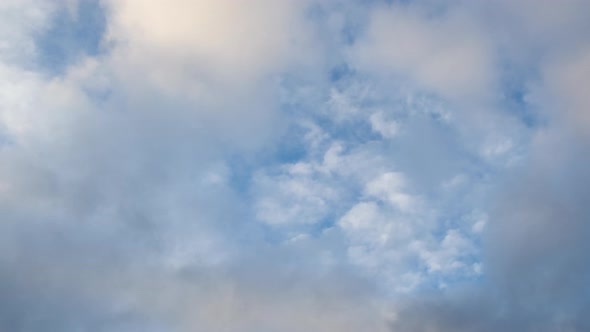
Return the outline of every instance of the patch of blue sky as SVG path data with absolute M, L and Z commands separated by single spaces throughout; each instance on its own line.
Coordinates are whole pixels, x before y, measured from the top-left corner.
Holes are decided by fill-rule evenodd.
M 540 126 L 545 122 L 542 117 L 530 104 L 527 100 L 528 92 L 524 86 L 515 86 L 509 88 L 505 93 L 505 100 L 501 108 L 516 118 L 528 128 L 534 128 Z
M 424 178 L 424 174 L 432 175 L 444 173 L 451 176 L 454 171 L 459 172 L 466 169 L 481 170 L 480 160 L 467 150 L 453 126 L 445 121 L 446 105 L 430 95 L 415 94 L 408 98 L 406 93 L 394 88 L 393 94 L 386 91 L 378 91 L 367 96 L 351 96 L 351 105 L 359 114 L 346 117 L 341 121 L 329 111 L 318 112 L 318 108 L 327 108 L 329 101 L 328 91 L 309 105 L 305 100 L 299 106 L 300 115 L 306 116 L 329 135 L 330 139 L 344 142 L 347 147 L 372 142 L 380 142 L 385 153 L 395 156 L 396 164 L 419 178 Z M 384 140 L 373 129 L 367 118 L 377 109 L 403 124 L 404 128 L 396 139 L 390 141 Z M 333 69 L 331 75 L 331 87 L 345 94 L 348 87 L 361 81 L 347 65 L 340 65 Z M 286 155 L 281 159 L 293 161 L 304 156 L 304 145 L 296 143 L 301 133 L 294 130 L 295 135 L 286 137 Z M 439 166 L 433 171 L 431 165 L 434 160 Z
M 333 116 L 330 110 L 330 89 L 338 89 L 338 81 L 345 80 L 344 76 L 352 75 L 346 65 L 341 65 L 331 71 L 329 84 L 312 92 L 298 95 L 298 91 L 308 91 L 313 90 L 308 86 L 309 82 L 299 82 L 294 78 L 285 78 L 284 87 L 285 93 L 291 96 L 287 102 L 282 104 L 282 109 L 291 119 L 291 125 L 279 143 L 280 149 L 280 160 L 293 162 L 298 159 L 306 156 L 303 137 L 307 131 L 305 125 L 310 122 L 317 126 L 327 134 L 333 140 L 358 143 L 379 138 L 371 129 L 365 117 L 350 117 L 343 120 Z M 366 105 L 353 105 L 363 110 Z M 342 82 L 345 87 L 351 82 Z M 337 81 L 333 76 L 339 76 Z
M 308 155 L 308 150 L 306 144 L 302 138 L 307 132 L 306 128 L 296 124 L 289 126 L 289 127 L 281 138 L 278 147 L 273 155 L 275 161 L 282 163 L 295 163 L 307 157 Z
M 238 154 L 234 154 L 225 158 L 226 164 L 229 170 L 229 179 L 228 177 L 229 186 L 238 193 L 245 194 L 248 190 L 252 179 L 252 175 L 256 167 L 252 161 L 245 159 L 242 155 Z
M 6 130 L 6 128 L 3 128 L 1 125 L 0 128 L 0 149 L 2 149 L 4 147 L 13 145 L 16 143 L 14 139 Z
M 94 56 L 99 55 L 102 51 L 101 41 L 106 27 L 106 22 L 105 11 L 99 1 L 86 0 L 82 0 L 78 2 L 73 11 L 65 6 L 61 6 L 54 16 L 49 28 L 43 31 L 40 35 L 36 36 L 36 44 L 39 56 L 38 61 L 39 65 L 47 72 L 51 75 L 58 75 L 64 72 L 71 64 L 75 63 L 85 56 Z
M 355 73 L 353 69 L 345 62 L 340 64 L 333 66 L 330 71 L 329 76 L 331 82 L 335 82 L 340 81 L 351 76 Z
M 442 241 L 450 229 L 459 230 L 462 235 L 479 246 L 478 235 L 470 233 L 471 225 L 463 219 L 478 205 L 479 192 L 471 199 L 474 189 L 466 189 L 445 193 L 441 192 L 441 184 L 459 174 L 465 174 L 469 181 L 468 188 L 478 187 L 490 171 L 490 166 L 466 146 L 453 122 L 448 120 L 447 115 L 453 112 L 450 105 L 434 95 L 409 88 L 401 81 L 381 85 L 366 77 L 361 77 L 347 62 L 340 62 L 326 72 L 327 82 L 317 85 L 294 76 L 283 76 L 282 86 L 284 96 L 281 110 L 292 120 L 289 127 L 281 137 L 275 150 L 264 158 L 264 162 L 254 165 L 235 164 L 234 169 L 241 168 L 235 173 L 234 184 L 246 192 L 250 185 L 249 179 L 260 166 L 280 174 L 281 166 L 301 162 L 318 162 L 331 142 L 339 141 L 345 149 L 341 152 L 344 156 L 355 148 L 372 151 L 388 160 L 393 171 L 400 171 L 410 179 L 412 189 L 441 211 L 437 218 L 438 227 L 431 235 L 438 241 Z M 353 205 L 363 199 L 362 188 L 344 178 L 335 175 L 321 181 L 338 189 L 344 195 L 320 219 L 308 224 L 304 223 L 279 227 L 267 226 L 264 233 L 270 243 L 281 243 L 288 240 L 295 234 L 302 234 L 314 238 L 321 238 L 324 231 L 331 228 Z M 386 139 L 374 131 L 368 118 L 375 111 L 384 112 L 387 116 L 403 125 L 404 129 L 393 139 Z M 442 284 L 450 284 L 465 279 L 480 278 L 477 274 L 458 270 L 456 275 L 430 274 L 417 264 L 408 271 L 423 273 L 426 278 L 424 287 L 436 289 Z M 355 110 L 342 118 L 338 118 L 330 108 L 331 91 L 341 92 Z M 314 152 L 304 138 L 309 131 L 308 123 L 318 126 L 326 136 L 324 144 Z M 475 254 L 461 258 L 463 264 L 472 265 L 479 262 L 480 257 Z M 355 86 L 367 88 L 358 90 Z
M 530 95 L 531 83 L 536 82 L 540 80 L 540 74 L 537 69 L 531 68 L 529 64 L 515 64 L 505 61 L 501 68 L 501 89 L 503 97 L 498 106 L 498 110 L 502 112 L 506 112 L 512 116 L 516 117 L 519 121 L 527 127 L 533 129 L 544 124 L 547 120 L 543 118 L 542 114 L 536 111 L 534 105 L 529 101 Z

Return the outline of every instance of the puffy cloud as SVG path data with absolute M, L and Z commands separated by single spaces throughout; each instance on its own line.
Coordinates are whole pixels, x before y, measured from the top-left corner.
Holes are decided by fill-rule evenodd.
M 396 5 L 377 6 L 373 12 L 366 35 L 357 47 L 360 66 L 379 73 L 385 69 L 393 74 L 412 80 L 419 86 L 445 97 L 462 101 L 478 101 L 491 95 L 495 83 L 494 56 L 485 34 L 472 18 L 458 10 L 433 14 L 417 6 Z
M 171 3 L 132 1 L 105 1 L 110 19 L 104 43 L 112 49 L 108 63 L 117 79 L 133 89 L 140 97 L 144 94 L 162 94 L 173 100 L 183 100 L 217 126 L 216 131 L 238 135 L 236 141 L 257 144 L 255 137 L 267 139 L 273 123 L 282 121 L 274 110 L 278 105 L 278 89 L 276 83 L 281 74 L 293 69 L 313 65 L 321 56 L 321 50 L 314 45 L 313 26 L 306 17 L 307 1 L 258 1 L 250 3 L 236 3 L 232 1 L 178 1 Z M 232 98 L 218 98 L 229 93 Z
M 386 138 L 391 138 L 395 137 L 398 133 L 400 129 L 398 124 L 394 121 L 385 119 L 383 112 L 376 112 L 368 118 L 370 122 L 373 130 L 377 132 L 381 135 Z

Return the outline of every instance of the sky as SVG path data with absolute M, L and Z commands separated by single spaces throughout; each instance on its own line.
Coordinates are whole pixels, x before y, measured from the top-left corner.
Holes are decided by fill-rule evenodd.
M 573 332 L 590 330 L 590 6 L 589 0 L 243 0 L 1 0 L 0 11 L 0 331 L 23 332 L 468 332 Z

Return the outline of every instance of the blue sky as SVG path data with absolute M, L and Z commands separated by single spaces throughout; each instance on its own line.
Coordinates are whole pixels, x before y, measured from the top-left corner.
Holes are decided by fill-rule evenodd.
M 208 331 L 212 332 L 331 331 L 588 331 L 590 302 L 588 253 L 590 180 L 590 79 L 590 2 L 584 0 L 546 1 L 500 1 L 190 0 L 158 1 L 124 0 L 7 0 L 0 4 L 0 200 L 0 331 Z

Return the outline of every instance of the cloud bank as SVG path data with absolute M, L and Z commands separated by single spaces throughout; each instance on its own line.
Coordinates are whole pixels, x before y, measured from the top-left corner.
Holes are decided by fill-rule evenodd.
M 0 253 L 0 331 L 395 331 L 589 331 L 590 273 L 587 256 L 590 231 L 590 98 L 586 92 L 590 75 L 589 3 L 585 0 L 468 2 L 464 1 L 206 1 L 10 0 L 0 3 Z

